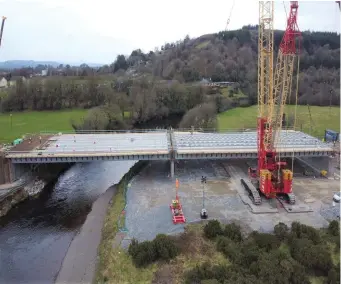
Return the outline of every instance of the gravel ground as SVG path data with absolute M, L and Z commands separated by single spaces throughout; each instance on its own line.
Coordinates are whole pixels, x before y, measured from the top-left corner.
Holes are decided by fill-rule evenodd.
M 179 180 L 179 195 L 187 223 L 200 221 L 200 210 L 202 209 L 203 193 L 201 182 L 201 176 L 207 176 L 207 183 L 205 189 L 205 205 L 210 219 L 217 219 L 229 222 L 237 220 L 250 230 L 257 230 L 270 233 L 278 222 L 283 222 L 289 225 L 295 220 L 316 227 L 323 227 L 328 225 L 326 220 L 328 212 L 337 210 L 338 206 L 332 207 L 332 199 L 331 188 L 335 187 L 333 181 L 321 180 L 299 179 L 295 180 L 294 188 L 298 199 L 312 207 L 315 212 L 303 213 L 287 213 L 277 201 L 278 213 L 254 214 L 250 211 L 249 207 L 243 203 L 235 187 L 239 183 L 233 183 L 231 177 L 226 171 L 226 164 L 235 162 L 230 160 L 226 162 L 195 160 L 177 162 L 174 173 Z M 185 225 L 173 225 L 169 205 L 175 197 L 175 181 L 169 177 L 170 167 L 169 162 L 156 161 L 150 163 L 131 183 L 127 193 L 126 224 L 128 231 L 127 239 L 123 242 L 123 247 L 127 246 L 131 238 L 136 238 L 141 241 L 153 239 L 159 233 L 172 234 L 182 232 Z M 241 160 L 235 163 L 240 164 Z M 322 204 L 324 209 L 321 211 Z
M 336 202 L 335 207 L 331 207 L 329 206 L 325 208 L 321 208 L 320 214 L 326 219 L 331 221 L 332 220 L 340 220 L 340 204 Z

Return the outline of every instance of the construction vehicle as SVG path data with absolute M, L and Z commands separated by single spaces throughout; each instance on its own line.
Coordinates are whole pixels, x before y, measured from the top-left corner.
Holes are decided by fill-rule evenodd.
M 251 182 L 241 180 L 242 185 L 249 193 L 255 205 L 261 204 L 260 193 L 267 198 L 274 198 L 280 195 L 284 195 L 290 204 L 295 204 L 295 196 L 292 191 L 292 182 L 293 174 L 291 170 L 285 168 L 287 164 L 285 161 L 281 161 L 280 153 L 277 148 L 283 123 L 284 112 L 284 108 L 287 98 L 290 94 L 294 69 L 294 63 L 300 50 L 296 46 L 301 36 L 300 32 L 297 25 L 297 17 L 298 1 L 291 1 L 290 12 L 288 17 L 286 30 L 280 44 L 275 72 L 273 72 L 273 55 L 274 33 L 273 26 L 274 2 L 270 1 L 259 1 L 259 8 L 260 13 L 259 18 L 258 61 L 258 103 L 257 136 L 258 166 L 254 168 L 249 167 L 248 171 Z
M 2 21 L 0 33 L 0 47 L 1 45 L 2 39 L 4 27 L 5 21 L 7 18 L 3 16 L 2 19 Z

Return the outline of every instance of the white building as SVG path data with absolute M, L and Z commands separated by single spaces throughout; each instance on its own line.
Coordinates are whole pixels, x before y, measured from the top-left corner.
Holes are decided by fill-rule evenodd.
M 0 88 L 7 88 L 8 86 L 8 82 L 5 77 L 2 77 L 0 81 Z

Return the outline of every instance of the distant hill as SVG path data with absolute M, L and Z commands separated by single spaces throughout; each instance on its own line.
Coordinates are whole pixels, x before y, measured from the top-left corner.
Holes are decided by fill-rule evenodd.
M 63 65 L 69 64 L 72 66 L 78 66 L 82 64 L 83 63 L 68 63 L 52 61 L 44 61 L 24 60 L 7 60 L 9 61 L 0 62 L 0 69 L 13 69 L 27 67 L 32 67 L 34 68 L 39 65 L 49 65 L 55 68 L 59 66 L 61 64 L 65 64 Z M 99 67 L 103 65 L 104 64 L 90 63 L 86 63 L 88 66 L 93 67 Z
M 140 55 L 141 60 L 146 58 L 150 63 L 136 70 L 140 73 L 146 72 L 166 80 L 176 80 L 180 82 L 192 82 L 199 81 L 203 78 L 211 78 L 214 82 L 221 81 L 238 82 L 238 88 L 249 97 L 251 103 L 257 103 L 258 26 L 244 26 L 241 30 L 225 31 L 214 34 L 208 34 L 191 39 L 187 36 L 184 40 L 164 44 L 159 52 L 156 52 L 152 58 L 148 59 L 147 55 Z M 340 105 L 340 34 L 333 32 L 314 32 L 304 31 L 302 35 L 299 84 L 298 99 L 298 104 L 323 105 Z M 277 53 L 284 31 L 275 30 L 274 35 L 274 62 L 276 61 Z M 290 98 L 291 103 L 295 100 L 295 92 L 293 91 Z M 127 59 L 132 60 L 133 56 Z

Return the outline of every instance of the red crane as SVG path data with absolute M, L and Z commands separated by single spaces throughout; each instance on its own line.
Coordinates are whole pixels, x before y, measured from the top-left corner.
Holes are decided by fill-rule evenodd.
M 301 35 L 297 23 L 297 17 L 298 1 L 291 1 L 290 12 L 287 21 L 287 26 L 284 35 L 280 44 L 276 66 L 275 73 L 273 71 L 273 11 L 274 5 L 272 1 L 259 1 L 260 11 L 258 58 L 258 116 L 257 125 L 258 167 L 255 169 L 249 167 L 249 175 L 251 180 L 251 184 L 246 181 L 241 180 L 244 187 L 249 191 L 252 196 L 255 204 L 260 204 L 261 200 L 259 192 L 268 198 L 273 198 L 280 194 L 286 196 L 291 204 L 295 204 L 295 197 L 292 191 L 292 180 L 293 174 L 291 170 L 285 168 L 287 164 L 279 158 L 281 150 L 278 146 L 284 115 L 284 109 L 287 98 L 290 94 L 295 60 L 298 56 L 299 50 L 296 46 Z

